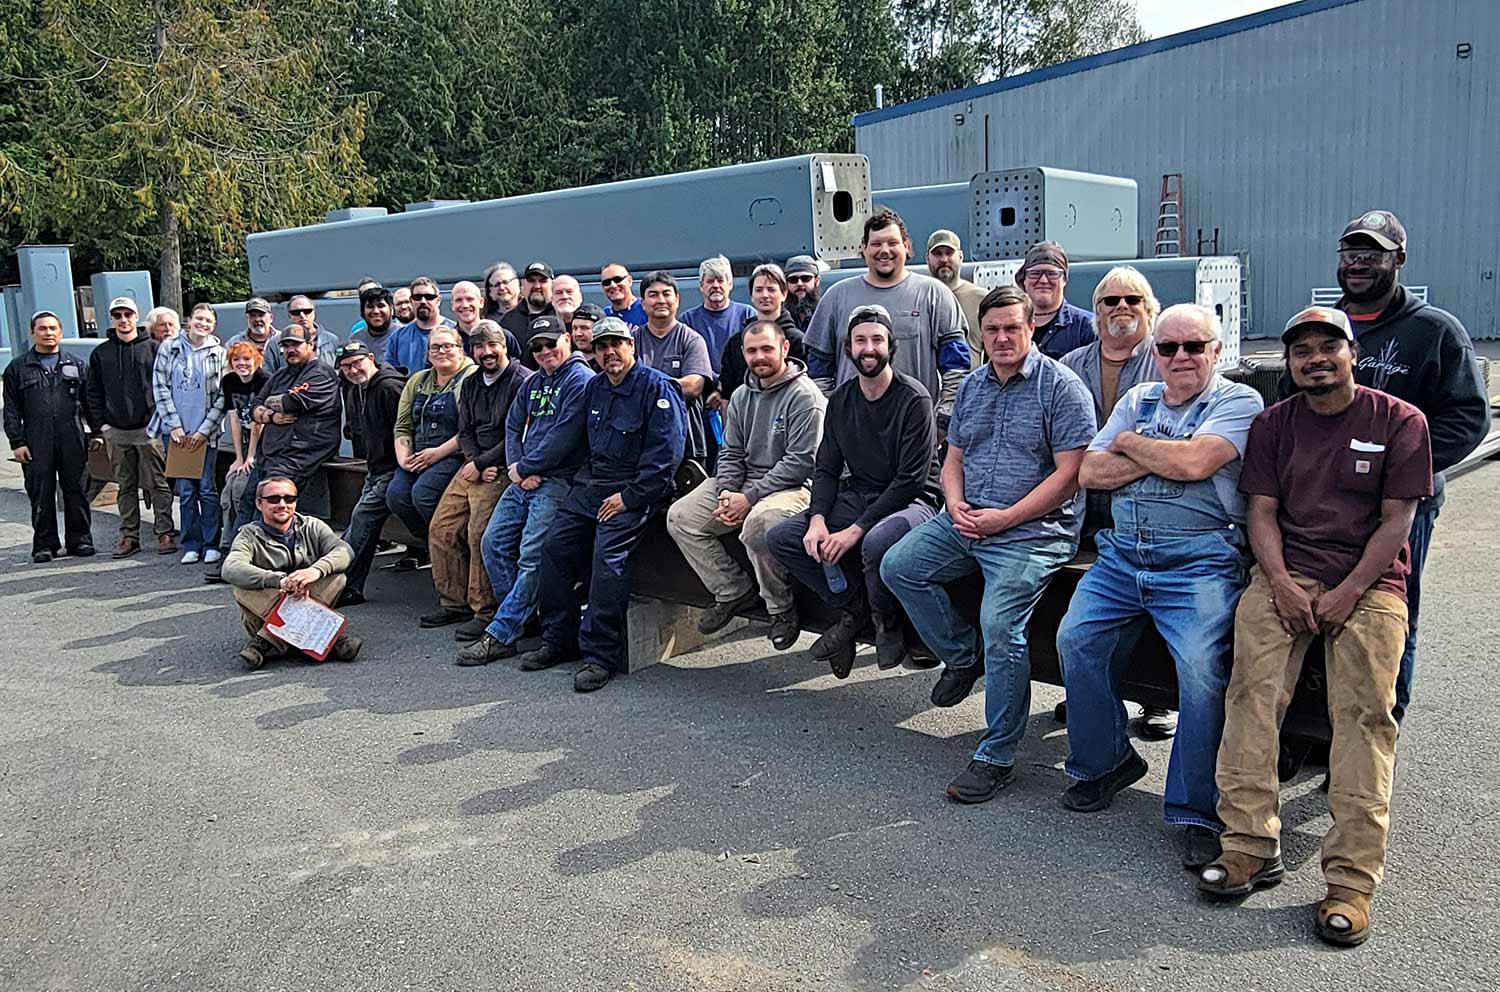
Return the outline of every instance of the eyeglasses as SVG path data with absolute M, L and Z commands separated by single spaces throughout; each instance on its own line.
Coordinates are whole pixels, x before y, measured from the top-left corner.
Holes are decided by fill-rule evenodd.
M 794 275 L 787 276 L 788 282 L 794 284 L 810 284 L 815 281 L 816 276 L 809 274 Z
M 557 346 L 557 340 L 534 339 L 530 344 L 530 351 L 534 354 L 549 350 Z
M 1379 249 L 1360 248 L 1356 249 L 1339 249 L 1338 254 L 1341 261 L 1351 264 L 1378 264 L 1395 252 Z
M 1171 358 L 1175 356 L 1180 349 L 1190 355 L 1202 355 L 1211 342 L 1204 340 L 1191 340 L 1179 343 L 1175 342 L 1161 341 L 1155 343 L 1155 349 L 1161 357 Z
M 440 343 L 438 344 L 431 344 L 427 349 L 429 353 L 443 353 L 458 350 L 461 346 L 456 344 L 448 343 Z
M 430 293 L 412 293 L 410 298 L 414 301 L 431 301 L 439 299 L 439 295 Z
M 1025 279 L 1030 282 L 1055 281 L 1061 280 L 1065 275 L 1064 270 L 1053 268 L 1041 268 L 1033 267 L 1026 270 Z
M 1144 297 L 1133 294 L 1126 295 L 1107 295 L 1100 298 L 1100 302 L 1106 307 L 1113 307 L 1119 304 L 1123 300 L 1127 305 L 1132 307 L 1140 305 L 1143 301 Z
M 135 316 L 134 312 L 122 310 L 112 310 L 109 315 L 112 319 L 121 319 Z
M 299 316 L 311 314 L 315 312 L 314 308 L 303 308 L 289 309 L 289 314 L 293 316 Z
M 601 286 L 610 286 L 625 282 L 630 278 L 628 275 L 620 275 L 601 279 Z
M 261 496 L 260 499 L 267 503 L 274 504 L 295 504 L 298 500 L 297 494 L 286 494 L 274 493 Z

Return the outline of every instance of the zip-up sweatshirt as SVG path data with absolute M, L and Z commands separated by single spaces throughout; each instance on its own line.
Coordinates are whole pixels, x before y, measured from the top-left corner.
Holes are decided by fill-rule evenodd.
M 753 373 L 731 399 L 726 418 L 724 445 L 719 454 L 716 479 L 717 491 L 743 492 L 751 506 L 770 494 L 808 486 L 822 432 L 827 400 L 798 360 L 789 360 L 782 376 L 764 385 Z
M 189 434 L 199 433 L 216 445 L 225 411 L 219 401 L 222 377 L 228 371 L 225 351 L 217 337 L 211 335 L 195 348 L 185 330 L 161 342 L 153 366 L 153 395 L 155 407 L 150 429 L 153 435 L 164 435 L 179 427 Z M 197 424 L 183 424 L 172 396 L 171 377 L 174 368 L 183 361 L 192 361 L 191 351 L 206 351 L 203 360 L 205 400 L 203 419 Z
M 538 371 L 524 383 L 510 408 L 506 423 L 506 459 L 522 477 L 533 475 L 571 480 L 587 456 L 585 390 L 595 374 L 582 354 L 574 352 L 550 374 Z
M 259 519 L 241 527 L 222 565 L 221 574 L 225 582 L 233 587 L 250 590 L 276 588 L 283 577 L 302 568 L 314 568 L 324 578 L 347 570 L 353 559 L 352 549 L 322 520 L 298 513 L 293 515 L 291 543 Z

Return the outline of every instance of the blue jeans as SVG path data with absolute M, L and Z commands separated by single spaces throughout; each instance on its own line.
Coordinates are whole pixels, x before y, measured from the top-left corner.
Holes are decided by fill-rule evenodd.
M 346 590 L 362 594 L 364 584 L 372 567 L 382 529 L 391 512 L 387 503 L 387 491 L 394 475 L 393 471 L 367 476 L 363 483 L 360 496 L 351 512 L 349 525 L 342 538 L 353 549 L 353 560 L 346 574 Z
M 1392 712 L 1398 723 L 1402 721 L 1410 701 L 1414 672 L 1414 663 L 1417 645 L 1421 577 L 1440 507 L 1432 504 L 1431 499 L 1424 499 L 1419 504 L 1409 536 L 1410 572 L 1407 579 L 1408 632 L 1401 661 L 1396 690 L 1396 702 Z
M 1127 716 L 1118 688 L 1134 647 L 1148 620 L 1155 623 L 1175 662 L 1181 714 L 1170 757 L 1164 804 L 1166 822 L 1221 830 L 1215 772 L 1224 719 L 1224 701 L 1232 665 L 1234 612 L 1247 580 L 1247 559 L 1224 531 L 1188 534 L 1104 529 L 1095 535 L 1099 556 L 1081 580 L 1058 631 L 1057 642 L 1067 695 L 1070 756 L 1064 769 L 1072 779 L 1099 779 L 1127 761 L 1133 751 L 1127 737 Z
M 172 480 L 179 504 L 180 530 L 179 544 L 184 552 L 200 552 L 217 548 L 220 534 L 220 501 L 215 478 L 217 447 L 211 445 L 207 447 L 201 479 L 179 478 Z
M 417 475 L 399 467 L 388 485 L 386 496 L 388 507 L 401 521 L 411 535 L 426 545 L 429 523 L 446 488 L 463 464 L 462 457 L 454 455 L 431 465 Z
M 881 578 L 898 598 L 923 641 L 952 669 L 984 663 L 986 729 L 976 749 L 974 759 L 997 765 L 1012 765 L 1030 708 L 1030 674 L 1026 624 L 1053 574 L 1076 554 L 1076 540 L 1064 537 L 1007 544 L 992 537 L 976 541 L 958 535 L 946 510 L 908 534 L 885 555 L 880 567 Z M 984 584 L 979 630 L 958 614 L 943 585 L 972 573 L 981 572 Z
M 529 492 L 517 485 L 508 486 L 496 506 L 484 533 L 481 547 L 483 562 L 493 590 L 500 601 L 493 619 L 486 629 L 491 636 L 505 644 L 514 644 L 519 638 L 527 620 L 537 607 L 540 595 L 539 571 L 544 543 L 556 512 L 569 495 L 570 484 L 562 479 L 544 479 L 538 488 Z

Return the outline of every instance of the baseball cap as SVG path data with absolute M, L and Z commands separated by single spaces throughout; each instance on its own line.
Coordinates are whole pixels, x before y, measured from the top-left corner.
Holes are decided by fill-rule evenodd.
M 822 270 L 818 260 L 810 255 L 797 255 L 788 259 L 784 270 L 786 275 L 803 274 L 819 275 Z
M 534 261 L 527 265 L 523 273 L 523 278 L 538 275 L 551 280 L 554 276 L 553 271 L 549 265 L 544 262 L 538 261 Z
M 44 316 L 50 316 L 61 322 L 61 316 L 55 311 L 44 309 L 33 312 L 29 321 L 29 325 L 34 325 L 37 319 Z
M 1351 342 L 1356 340 L 1349 318 L 1343 311 L 1334 308 L 1321 306 L 1310 306 L 1298 312 L 1286 324 L 1281 337 L 1283 344 L 1290 344 L 1299 329 L 1309 326 L 1320 326 L 1338 333 Z
M 617 317 L 606 317 L 596 323 L 593 329 L 593 341 L 597 343 L 604 338 L 618 338 L 634 340 L 634 335 L 629 325 Z
M 139 313 L 138 308 L 135 300 L 127 296 L 120 296 L 111 300 L 107 310 L 111 312 L 117 309 L 127 309 L 132 313 Z
M 1052 240 L 1044 240 L 1033 245 L 1028 250 L 1021 268 L 1017 271 L 1016 280 L 1018 286 L 1022 280 L 1027 269 L 1036 264 L 1049 263 L 1058 267 L 1066 272 L 1069 267 L 1068 257 L 1065 249 L 1059 242 Z
M 265 298 L 259 297 L 254 297 L 246 302 L 244 309 L 247 314 L 251 312 L 263 312 L 268 314 L 273 312 L 271 304 Z
M 566 335 L 567 331 L 560 319 L 553 315 L 545 315 L 534 318 L 529 326 L 529 339 L 546 338 L 554 341 Z
M 583 303 L 574 311 L 573 316 L 574 321 L 580 318 L 595 322 L 603 320 L 605 316 L 604 311 L 598 305 L 591 303 Z
M 1407 236 L 1404 226 L 1394 214 L 1385 210 L 1371 210 L 1349 222 L 1340 238 L 1341 243 L 1353 236 L 1363 235 L 1374 241 L 1382 248 L 1388 251 L 1406 248 Z
M 933 232 L 930 236 L 927 243 L 927 249 L 929 253 L 938 247 L 945 246 L 961 252 L 961 245 L 958 235 L 953 231 L 946 229 L 940 229 Z
M 856 326 L 861 323 L 874 322 L 881 324 L 889 330 L 893 330 L 892 319 L 886 307 L 876 304 L 858 306 L 851 313 L 846 329 L 851 331 Z
M 306 328 L 299 324 L 292 324 L 280 332 L 278 339 L 278 344 L 283 346 L 290 342 L 309 343 L 311 339 Z
M 362 340 L 351 340 L 337 348 L 335 352 L 335 363 L 342 363 L 345 359 L 362 357 L 368 355 L 374 358 L 374 352 Z

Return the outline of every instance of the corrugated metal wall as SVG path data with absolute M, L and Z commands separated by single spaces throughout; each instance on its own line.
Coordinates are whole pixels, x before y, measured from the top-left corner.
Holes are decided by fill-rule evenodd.
M 1404 283 L 1429 286 L 1432 302 L 1459 315 L 1475 338 L 1500 338 L 1500 41 L 1500 3 L 1495 0 L 1362 0 L 1337 6 L 1315 1 L 1294 6 L 1300 16 L 984 95 L 953 94 L 954 102 L 883 120 L 855 121 L 857 150 L 869 156 L 875 189 L 960 181 L 987 169 L 1043 165 L 1124 176 L 1139 182 L 1142 248 L 1149 252 L 1162 173 L 1183 172 L 1189 253 L 1198 227 L 1221 229 L 1220 252 L 1249 252 L 1252 334 L 1268 336 L 1320 286 L 1335 286 L 1335 241 L 1344 224 L 1363 209 L 1392 208 L 1407 225 L 1410 243 Z M 1456 57 L 1459 44 L 1473 46 L 1467 60 Z

